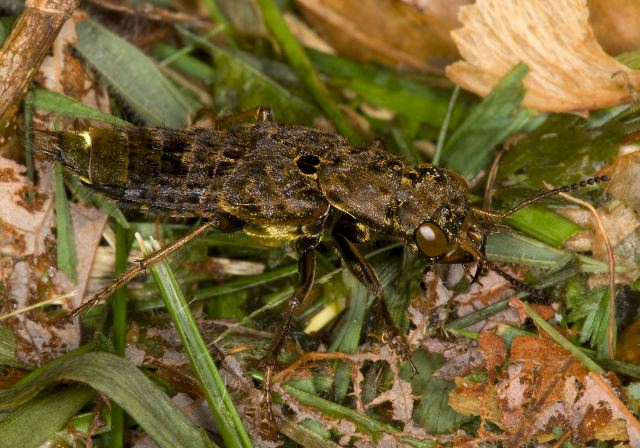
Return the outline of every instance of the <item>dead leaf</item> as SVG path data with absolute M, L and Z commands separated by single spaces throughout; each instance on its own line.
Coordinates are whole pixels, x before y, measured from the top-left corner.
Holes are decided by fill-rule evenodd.
M 590 413 L 592 409 L 600 409 L 607 407 L 614 421 L 619 420 L 625 423 L 627 438 L 619 438 L 617 434 L 610 434 L 610 439 L 615 440 L 628 440 L 631 447 L 640 446 L 640 424 L 630 411 L 615 393 L 608 379 L 597 373 L 591 372 L 585 380 L 585 388 L 583 393 L 580 398 L 576 401 L 575 406 L 576 412 L 586 416 Z
M 640 366 L 640 320 L 636 320 L 619 335 L 616 353 L 616 358 L 622 361 L 635 364 Z
M 616 158 L 611 164 L 601 170 L 597 175 L 609 175 L 610 181 L 602 183 L 603 189 L 616 198 L 623 202 L 637 213 L 640 214 L 640 151 L 636 151 Z
M 391 388 L 383 392 L 365 406 L 368 408 L 375 406 L 388 401 L 391 404 L 393 412 L 393 419 L 403 422 L 408 422 L 411 418 L 413 411 L 414 397 L 412 394 L 412 387 L 410 383 L 399 378 L 395 377 Z
M 24 175 L 26 168 L 10 159 L 0 158 L 0 228 L 2 232 L 0 238 L 0 254 L 14 257 L 43 255 L 46 249 L 46 240 L 52 237 L 51 228 L 54 222 L 53 209 L 53 202 L 50 194 L 41 191 L 37 193 L 34 187 Z M 31 202 L 25 201 L 29 192 L 36 193 L 35 200 Z M 41 178 L 43 184 L 51 182 L 51 176 Z
M 74 285 L 55 266 L 55 247 L 52 229 L 54 222 L 50 172 L 39 170 L 40 185 L 37 189 L 23 174 L 27 168 L 9 159 L 0 158 L 0 227 L 2 231 L 0 257 L 0 282 L 4 287 L 0 292 L 0 302 L 3 312 L 15 311 L 38 302 L 68 293 L 74 289 Z M 25 365 L 38 365 L 77 347 L 80 341 L 80 328 L 78 322 L 59 320 L 62 315 L 36 310 L 7 319 L 6 323 L 14 333 L 18 346 L 17 357 Z M 27 193 L 33 193 L 35 200 L 27 200 Z M 65 302 L 62 309 L 69 309 L 71 303 Z
M 364 0 L 356 2 L 347 2 L 340 0 L 297 0 L 297 4 L 304 18 L 316 29 L 321 32 L 334 47 L 343 55 L 364 62 L 378 62 L 396 67 L 405 67 L 425 72 L 441 74 L 446 64 L 454 60 L 458 54 L 449 34 L 450 30 L 458 26 L 456 14 L 460 5 L 469 3 L 469 0 L 438 0 L 418 5 L 413 2 L 394 0 Z
M 479 348 L 485 360 L 490 383 L 493 383 L 495 379 L 496 369 L 499 366 L 504 362 L 506 355 L 506 347 L 502 338 L 494 332 L 488 332 L 484 331 L 479 334 L 478 343 Z
M 619 387 L 613 387 L 599 375 L 587 372 L 584 366 L 549 338 L 532 336 L 517 336 L 512 343 L 508 368 L 499 373 L 496 385 L 470 382 L 462 378 L 456 378 L 456 388 L 449 394 L 449 404 L 457 411 L 466 415 L 482 415 L 503 429 L 510 446 L 521 446 L 532 437 L 548 441 L 554 427 L 572 430 L 571 442 L 583 447 L 589 440 L 630 440 L 632 446 L 636 446 L 635 442 L 640 425 L 613 391 Z
M 77 278 L 76 291 L 78 291 L 75 297 L 72 301 L 73 307 L 80 306 L 86 291 L 92 270 L 93 262 L 109 216 L 97 209 L 88 207 L 78 203 L 71 203 L 70 207 L 74 238 L 74 242 L 77 260 Z
M 588 21 L 589 13 L 586 0 L 564 0 L 552 2 L 541 2 L 529 0 L 514 0 L 507 2 L 499 0 L 480 0 L 473 5 L 460 7 L 459 17 L 464 26 L 451 33 L 464 60 L 456 62 L 445 69 L 447 77 L 464 88 L 485 97 L 504 75 L 520 62 L 527 64 L 530 70 L 524 81 L 527 91 L 522 104 L 544 111 L 565 112 L 577 112 L 610 107 L 629 100 L 630 96 L 623 76 L 611 77 L 616 73 L 623 72 L 634 87 L 640 87 L 640 72 L 630 69 L 606 54 L 599 44 Z
M 613 55 L 617 55 L 624 52 L 636 50 L 640 45 L 640 28 L 636 25 L 640 19 L 640 3 L 635 0 L 588 0 L 590 14 L 589 21 L 599 42 L 607 53 Z
M 494 303 L 508 296 L 513 290 L 513 285 L 495 272 L 491 271 L 486 275 L 481 277 L 479 282 L 473 284 L 467 293 L 458 295 L 454 299 L 459 305 L 457 312 L 460 317 L 465 316 Z M 495 327 L 500 324 L 510 324 L 514 326 L 520 326 L 523 320 L 514 309 L 509 308 L 494 315 L 487 319 L 466 328 L 471 331 L 487 331 Z M 509 273 L 517 278 L 520 275 L 510 270 Z

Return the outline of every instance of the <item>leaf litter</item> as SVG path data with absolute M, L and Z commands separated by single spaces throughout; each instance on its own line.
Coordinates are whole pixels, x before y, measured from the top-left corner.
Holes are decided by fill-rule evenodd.
M 276 376 L 276 386 L 297 424 L 314 421 L 333 431 L 333 439 L 354 446 L 414 446 L 427 443 L 458 446 L 501 441 L 510 446 L 522 446 L 533 437 L 541 443 L 556 441 L 556 428 L 563 429 L 573 443 L 584 444 L 593 439 L 628 441 L 632 446 L 639 443 L 637 422 L 627 409 L 625 393 L 616 375 L 591 372 L 542 333 L 536 336 L 526 314 L 514 299 L 507 308 L 461 330 L 446 331 L 446 322 L 476 313 L 517 294 L 508 282 L 491 271 L 467 289 L 455 267 L 451 269 L 431 269 L 424 275 L 424 290 L 409 306 L 409 339 L 416 352 L 417 376 L 411 377 L 405 368 L 399 369 L 384 346 L 370 339 L 359 346 L 360 352 L 348 355 L 339 353 L 309 352 Z M 35 301 L 34 284 L 40 294 L 46 286 L 47 297 L 74 288 L 55 267 L 53 244 L 53 209 L 50 188 L 34 187 L 23 178 L 24 167 L 0 158 L 0 183 L 12 194 L 0 196 L 0 279 L 17 300 L 2 303 L 10 308 Z M 562 4 L 575 8 L 570 16 L 560 17 L 572 23 L 587 37 L 585 59 L 601 64 L 585 82 L 598 92 L 595 98 L 584 95 L 584 87 L 575 83 L 577 74 L 587 69 L 575 60 L 542 59 L 540 64 L 529 58 L 530 72 L 525 105 L 540 106 L 542 101 L 553 110 L 585 111 L 627 100 L 629 91 L 621 80 L 605 78 L 604 74 L 621 67 L 611 58 L 603 56 L 586 23 L 585 2 L 573 1 Z M 192 418 L 199 426 L 215 431 L 185 354 L 174 329 L 161 319 L 130 319 L 127 358 L 180 392 L 173 398 L 182 405 L 199 409 Z M 629 260 L 629 268 L 638 267 L 637 248 L 637 153 L 616 159 L 605 171 L 614 179 L 604 187 L 618 202 L 601 202 L 599 210 L 616 251 L 616 259 Z M 465 29 L 456 34 L 466 61 L 453 66 L 447 73 L 458 83 L 485 95 L 507 70 L 483 52 L 487 64 L 470 67 L 467 63 L 479 61 L 466 34 L 483 26 L 478 11 L 492 12 L 488 20 L 495 24 L 509 17 L 512 32 L 520 22 L 523 2 L 515 2 L 502 12 L 496 3 L 484 0 L 462 12 Z M 258 415 L 259 393 L 247 372 L 247 358 L 256 358 L 267 344 L 266 333 L 236 325 L 232 337 L 223 341 L 222 374 L 243 417 Z M 79 330 L 76 326 L 60 327 L 62 320 L 50 322 L 40 313 L 28 313 L 31 323 L 21 317 L 8 322 L 18 333 L 25 362 L 31 365 L 44 362 L 78 345 Z M 57 83 L 55 88 L 105 109 L 108 92 L 99 82 L 87 89 L 94 79 L 77 59 L 56 67 L 55 59 L 73 56 L 65 44 L 57 48 L 43 75 L 78 81 Z M 82 296 L 106 217 L 74 202 L 71 206 L 78 257 L 78 295 L 71 304 Z M 364 47 L 352 49 L 360 58 L 432 72 L 443 69 L 442 59 L 433 65 L 417 52 L 367 54 L 367 45 L 384 50 L 380 42 L 358 42 Z M 319 400 L 331 394 L 331 381 L 337 361 L 351 363 L 352 382 L 346 399 L 331 409 L 320 409 Z M 535 309 L 571 339 L 580 329 L 578 324 L 567 328 L 561 307 L 542 305 Z M 592 251 L 596 258 L 605 254 L 596 233 L 590 230 L 580 236 L 581 251 Z M 198 326 L 208 342 L 215 340 L 221 329 L 232 324 L 199 319 Z M 534 82 L 550 75 L 536 69 L 560 67 L 575 71 L 570 76 L 562 71 L 559 85 Z M 321 19 L 334 17 L 336 6 L 327 1 L 317 5 L 298 0 L 303 15 L 322 4 Z M 403 1 L 404 20 L 422 12 L 430 6 L 418 1 Z M 227 66 L 217 80 L 230 83 L 228 91 L 234 94 L 238 78 Z M 316 402 L 304 401 L 309 398 L 290 386 L 313 383 Z M 540 10 L 533 10 L 533 21 L 545 17 L 543 32 L 559 26 Z M 524 281 L 537 272 L 517 266 L 508 272 Z M 345 33 L 349 39 L 359 28 L 340 27 L 324 29 L 327 34 Z M 544 95 L 550 91 L 565 93 L 560 104 L 549 103 Z M 241 71 L 246 69 L 230 55 L 216 57 Z M 257 276 L 269 261 L 243 266 Z M 571 41 L 568 48 L 555 41 L 545 45 L 576 53 Z M 71 44 L 77 36 L 67 30 L 61 34 Z M 618 282 L 630 282 L 637 274 L 616 277 Z M 36 192 L 35 202 L 25 201 L 25 192 Z M 286 355 L 299 354 L 299 348 L 289 346 Z M 394 116 L 383 111 L 376 116 L 386 120 Z M 499 48 L 504 42 L 488 42 L 489 48 Z M 266 75 L 256 82 L 275 83 Z M 522 48 L 520 55 L 528 56 L 532 48 Z M 633 82 L 637 74 L 623 68 Z M 354 407 L 360 418 L 346 413 Z M 476 425 L 476 430 L 463 425 L 470 422 Z M 27 257 L 15 262 L 16 253 Z M 588 219 L 580 224 L 594 228 Z M 193 312 L 205 314 L 196 304 Z M 262 440 L 265 446 L 279 443 Z M 339 52 L 346 50 L 333 41 Z M 146 45 L 161 37 L 154 35 Z M 59 68 L 68 67 L 66 75 Z M 581 163 L 591 163 L 588 156 Z
M 39 170 L 40 184 L 35 188 L 24 175 L 25 168 L 11 160 L 0 158 L 0 192 L 0 226 L 4 240 L 1 258 L 0 280 L 4 285 L 2 292 L 3 313 L 8 313 L 75 290 L 75 295 L 61 303 L 60 312 L 54 314 L 32 311 L 7 319 L 6 323 L 12 330 L 18 341 L 18 356 L 25 365 L 39 365 L 77 347 L 80 342 L 80 327 L 78 323 L 65 319 L 66 314 L 81 302 L 90 274 L 93 255 L 102 235 L 106 217 L 94 209 L 78 204 L 72 204 L 72 220 L 77 237 L 76 248 L 81 263 L 78 272 L 78 281 L 74 284 L 56 267 L 55 258 L 53 206 L 52 193 L 49 187 L 52 173 L 44 168 Z M 31 192 L 36 196 L 32 202 L 26 198 Z

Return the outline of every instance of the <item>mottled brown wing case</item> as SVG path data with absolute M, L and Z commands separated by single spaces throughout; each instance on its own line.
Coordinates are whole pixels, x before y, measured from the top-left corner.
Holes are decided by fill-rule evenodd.
M 185 130 L 177 130 L 157 128 L 128 128 L 124 129 L 94 128 L 86 131 L 35 131 L 34 142 L 37 151 L 63 163 L 63 165 L 77 174 L 93 188 L 116 200 L 119 206 L 143 210 L 151 213 L 178 216 L 211 216 L 218 208 L 217 201 L 225 178 L 234 167 L 237 160 L 252 147 L 243 129 L 224 131 L 194 128 Z

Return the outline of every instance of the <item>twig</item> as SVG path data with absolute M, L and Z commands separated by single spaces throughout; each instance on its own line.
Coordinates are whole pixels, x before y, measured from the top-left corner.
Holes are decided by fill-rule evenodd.
M 26 0 L 24 9 L 13 28 L 9 36 L 0 50 L 0 118 L 5 119 L 12 106 L 19 101 L 48 51 L 62 26 L 78 5 L 79 0 Z
M 568 200 L 588 209 L 593 216 L 596 223 L 597 229 L 601 236 L 606 247 L 608 259 L 609 273 L 609 293 L 610 299 L 608 329 L 608 344 L 609 358 L 615 360 L 615 349 L 614 345 L 615 331 L 615 314 L 616 310 L 615 291 L 615 261 L 613 249 L 603 224 L 596 210 L 592 204 L 572 196 L 566 193 L 559 193 L 560 196 Z M 550 185 L 545 183 L 546 188 L 554 188 Z
M 561 436 L 552 446 L 552 448 L 560 448 L 563 446 L 564 442 L 568 440 L 572 433 L 572 429 L 567 429 Z

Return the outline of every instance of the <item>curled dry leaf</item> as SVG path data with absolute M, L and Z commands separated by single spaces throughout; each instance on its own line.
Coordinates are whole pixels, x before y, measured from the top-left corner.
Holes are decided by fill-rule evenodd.
M 522 104 L 544 111 L 565 112 L 578 112 L 614 106 L 630 99 L 627 81 L 636 88 L 640 87 L 640 72 L 630 69 L 606 54 L 599 44 L 588 21 L 589 13 L 586 0 L 565 0 L 550 2 L 527 0 L 479 0 L 475 5 L 461 7 L 459 17 L 464 27 L 451 33 L 464 60 L 448 66 L 446 70 L 447 77 L 464 88 L 485 97 L 502 77 L 518 63 L 525 63 L 530 69 L 524 81 L 527 91 Z M 612 76 L 622 71 L 625 75 Z
M 637 213 L 640 214 L 640 151 L 636 151 L 616 158 L 612 164 L 602 169 L 597 175 L 609 175 L 610 181 L 602 184 L 605 190 L 619 200 L 623 202 Z
M 533 436 L 542 441 L 550 440 L 552 429 L 558 426 L 571 430 L 571 441 L 581 447 L 590 440 L 631 440 L 633 447 L 638 434 L 638 423 L 617 396 L 612 386 L 599 375 L 588 373 L 582 364 L 549 339 L 535 336 L 519 336 L 513 339 L 508 367 L 501 372 L 496 385 L 469 382 L 460 377 L 456 381 L 456 388 L 449 394 L 449 403 L 456 411 L 468 415 L 482 415 L 503 429 L 511 446 L 521 446 Z
M 391 405 L 393 412 L 392 419 L 406 423 L 410 421 L 413 412 L 414 398 L 412 394 L 412 387 L 410 383 L 399 378 L 395 377 L 391 388 L 385 391 L 379 395 L 366 406 L 368 408 L 375 406 L 388 401 Z
M 51 195 L 35 188 L 23 174 L 27 169 L 11 160 L 0 158 L 0 285 L 0 314 L 17 310 L 33 304 L 69 292 L 74 287 L 59 270 L 55 268 L 55 247 L 51 244 L 53 239 L 53 201 Z M 16 337 L 18 348 L 17 355 L 24 365 L 36 365 L 76 347 L 80 342 L 79 324 L 71 322 L 60 323 L 44 313 L 34 311 L 27 314 L 20 314 L 1 322 L 10 327 Z M 40 179 L 45 186 L 52 178 L 41 170 Z M 33 194 L 34 200 L 28 201 L 27 194 Z
M 478 339 L 478 345 L 486 363 L 486 369 L 487 369 L 490 383 L 494 381 L 496 373 L 496 369 L 504 362 L 506 355 L 506 347 L 501 336 L 500 336 L 494 332 L 485 332 L 480 332 Z
M 513 291 L 513 285 L 493 271 L 491 271 L 486 275 L 481 277 L 480 281 L 472 284 L 468 292 L 458 295 L 454 299 L 459 305 L 457 312 L 460 317 L 465 316 L 501 300 L 509 296 Z M 516 326 L 520 326 L 524 320 L 515 309 L 509 308 L 496 314 L 485 320 L 466 328 L 471 331 L 487 331 L 495 327 L 499 324 L 510 324 Z M 519 273 L 509 272 L 513 275 L 520 277 Z
M 589 21 L 599 42 L 607 53 L 614 55 L 629 51 L 632 51 L 640 47 L 640 27 L 636 26 L 640 18 L 640 2 L 633 0 L 588 0 L 588 4 L 590 13 Z
M 610 243 L 613 248 L 616 265 L 626 268 L 628 272 L 616 274 L 616 280 L 620 282 L 631 282 L 637 277 L 637 268 L 640 262 L 640 221 L 638 217 L 640 212 L 640 152 L 636 151 L 616 158 L 613 163 L 600 170 L 599 175 L 606 175 L 610 177 L 610 181 L 602 184 L 604 189 L 618 201 L 618 205 L 611 207 L 609 202 L 597 210 L 598 216 L 606 232 Z M 568 213 L 565 210 L 564 215 L 590 229 L 576 234 L 564 243 L 565 248 L 578 251 L 591 251 L 596 259 L 607 260 L 607 248 L 601 233 L 597 231 L 596 223 L 592 214 L 585 211 Z M 591 276 L 590 286 L 607 281 L 606 275 Z
M 458 53 L 448 32 L 459 25 L 456 16 L 460 5 L 469 3 L 469 0 L 434 0 L 417 5 L 412 2 L 396 0 L 365 0 L 349 2 L 340 0 L 297 0 L 297 4 L 303 16 L 315 29 L 319 30 L 340 53 L 354 59 L 367 62 L 371 61 L 433 73 L 442 73 L 446 65 L 457 57 Z

